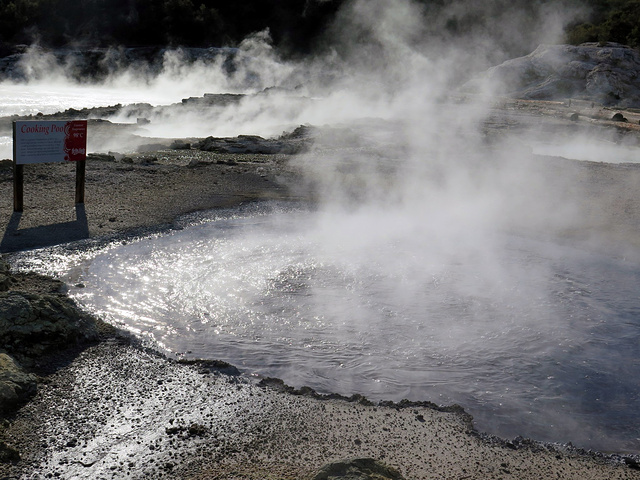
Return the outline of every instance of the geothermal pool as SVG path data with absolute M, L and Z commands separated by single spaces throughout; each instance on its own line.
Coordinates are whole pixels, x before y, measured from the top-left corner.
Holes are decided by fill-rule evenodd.
M 572 442 L 578 446 L 609 451 L 639 452 L 640 363 L 637 356 L 640 336 L 640 266 L 621 258 L 611 258 L 565 246 L 522 237 L 497 235 L 468 242 L 439 241 L 429 225 L 418 227 L 402 212 L 323 213 L 270 206 L 256 206 L 225 213 L 211 214 L 182 230 L 109 247 L 75 258 L 47 259 L 71 286 L 71 295 L 88 310 L 144 338 L 154 347 L 176 356 L 227 360 L 251 375 L 280 377 L 292 386 L 309 386 L 321 392 L 360 393 L 373 400 L 427 400 L 442 404 L 458 403 L 474 416 L 477 429 L 507 437 L 522 435 L 545 441 Z

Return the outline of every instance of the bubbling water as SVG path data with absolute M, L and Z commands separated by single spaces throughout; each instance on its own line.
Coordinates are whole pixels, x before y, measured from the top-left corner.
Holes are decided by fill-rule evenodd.
M 640 366 L 635 357 L 640 326 L 637 293 L 640 289 L 640 270 L 637 266 L 556 245 L 514 236 L 494 238 L 497 253 L 446 242 L 438 246 L 428 227 L 418 229 L 398 212 L 357 212 L 340 217 L 303 211 L 257 210 L 209 221 L 163 236 L 112 248 L 87 261 L 70 281 L 84 284 L 71 292 L 85 308 L 148 339 L 158 347 L 179 356 L 224 359 L 252 374 L 280 377 L 293 386 L 308 385 L 322 392 L 361 393 L 375 400 L 429 400 L 443 404 L 460 403 L 475 417 L 477 428 L 505 436 L 526 435 L 549 441 L 572 441 L 586 447 L 620 451 L 637 451 L 640 445 L 634 426 L 640 419 L 638 412 Z M 394 217 L 395 227 L 376 234 L 362 225 L 388 224 Z

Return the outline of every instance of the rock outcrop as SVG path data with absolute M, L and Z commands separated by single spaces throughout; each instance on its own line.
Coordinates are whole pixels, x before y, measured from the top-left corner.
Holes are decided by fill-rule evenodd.
M 42 365 L 44 357 L 99 338 L 95 319 L 79 309 L 73 301 L 64 294 L 27 292 L 20 290 L 21 283 L 10 272 L 6 263 L 0 260 L 0 291 L 0 311 L 0 413 L 6 413 L 28 400 L 37 391 L 37 376 L 28 370 Z M 46 277 L 37 278 L 43 282 L 47 281 Z M 34 283 L 34 279 L 29 279 L 30 283 Z
M 396 470 L 372 458 L 356 458 L 334 462 L 324 466 L 313 478 L 313 480 L 336 480 L 340 479 L 347 480 L 404 480 L 404 477 Z
M 97 337 L 97 331 L 94 320 L 90 316 L 79 310 L 71 299 L 61 296 L 13 291 L 0 293 L 0 345 L 15 356 L 22 359 L 33 358 L 67 347 L 72 344 L 92 339 Z
M 461 90 L 468 92 L 488 91 L 521 99 L 542 100 L 553 100 L 574 98 L 596 102 L 605 105 L 623 107 L 640 107 L 640 53 L 633 48 L 614 43 L 601 44 L 595 43 L 586 43 L 578 46 L 568 45 L 542 45 L 529 55 L 507 61 L 490 69 L 480 76 L 465 84 Z
M 211 152 L 229 154 L 296 154 L 306 151 L 310 147 L 314 140 L 314 136 L 315 132 L 313 128 L 306 126 L 300 126 L 292 132 L 286 133 L 275 139 L 266 139 L 259 136 L 251 135 L 241 135 L 231 138 L 224 138 L 208 137 L 194 144 L 193 148 L 204 151 Z
M 10 356 L 4 353 L 0 353 L 0 411 L 5 412 L 10 410 L 22 403 L 36 393 L 37 387 L 37 377 L 27 372 Z

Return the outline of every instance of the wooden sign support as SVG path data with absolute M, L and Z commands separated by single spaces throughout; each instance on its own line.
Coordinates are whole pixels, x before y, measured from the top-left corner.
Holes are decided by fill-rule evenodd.
M 80 160 L 76 162 L 76 185 L 75 204 L 83 204 L 85 200 L 85 182 L 86 164 L 86 160 Z
M 13 194 L 14 212 L 23 212 L 23 194 L 24 172 L 24 166 L 21 164 L 17 164 L 16 160 L 17 156 L 16 137 L 16 122 L 13 122 Z
M 86 121 L 21 121 L 13 122 L 13 167 L 14 181 L 13 186 L 14 212 L 23 212 L 24 176 L 24 164 L 70 161 L 76 163 L 76 185 L 75 200 L 76 204 L 83 204 L 85 200 L 86 144 L 87 125 Z
M 24 166 L 22 165 L 17 165 L 14 160 L 14 183 L 13 188 L 14 196 L 14 212 L 23 212 L 23 186 L 24 172 L 23 174 Z

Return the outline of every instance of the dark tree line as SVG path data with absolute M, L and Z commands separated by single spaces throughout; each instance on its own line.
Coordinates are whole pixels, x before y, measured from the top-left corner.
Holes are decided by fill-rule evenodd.
M 55 47 L 71 45 L 101 47 L 116 45 L 141 46 L 235 46 L 250 34 L 268 28 L 275 46 L 284 52 L 302 54 L 311 51 L 323 33 L 332 22 L 340 8 L 351 0 L 75 0 L 0 0 L 0 45 L 5 51 L 12 45 L 38 43 L 44 46 Z M 636 47 L 640 46 L 640 0 L 572 0 L 589 6 L 592 12 L 588 22 L 573 24 L 567 30 L 566 40 L 571 43 L 615 41 Z M 463 13 L 444 18 L 440 26 L 451 35 L 462 34 L 482 27 L 493 10 L 470 7 Z M 414 0 L 423 5 L 425 12 L 438 13 L 465 0 Z M 530 9 L 535 16 L 535 6 L 552 0 L 517 0 L 505 3 L 512 8 Z M 500 0 L 488 0 L 482 4 L 494 3 L 499 12 Z
M 285 50 L 303 53 L 309 50 L 314 40 L 335 14 L 343 0 L 246 0 L 240 1 L 218 0 L 79 0 L 71 2 L 67 0 L 0 0 L 0 42 L 6 45 L 37 42 L 44 46 L 57 47 L 69 45 L 100 46 L 122 45 L 135 46 L 234 46 L 251 33 L 268 28 L 275 44 Z
M 636 48 L 640 47 L 640 0 L 589 0 L 589 5 L 593 8 L 590 21 L 573 25 L 567 30 L 567 42 L 575 44 L 586 42 L 615 42 L 628 45 Z

